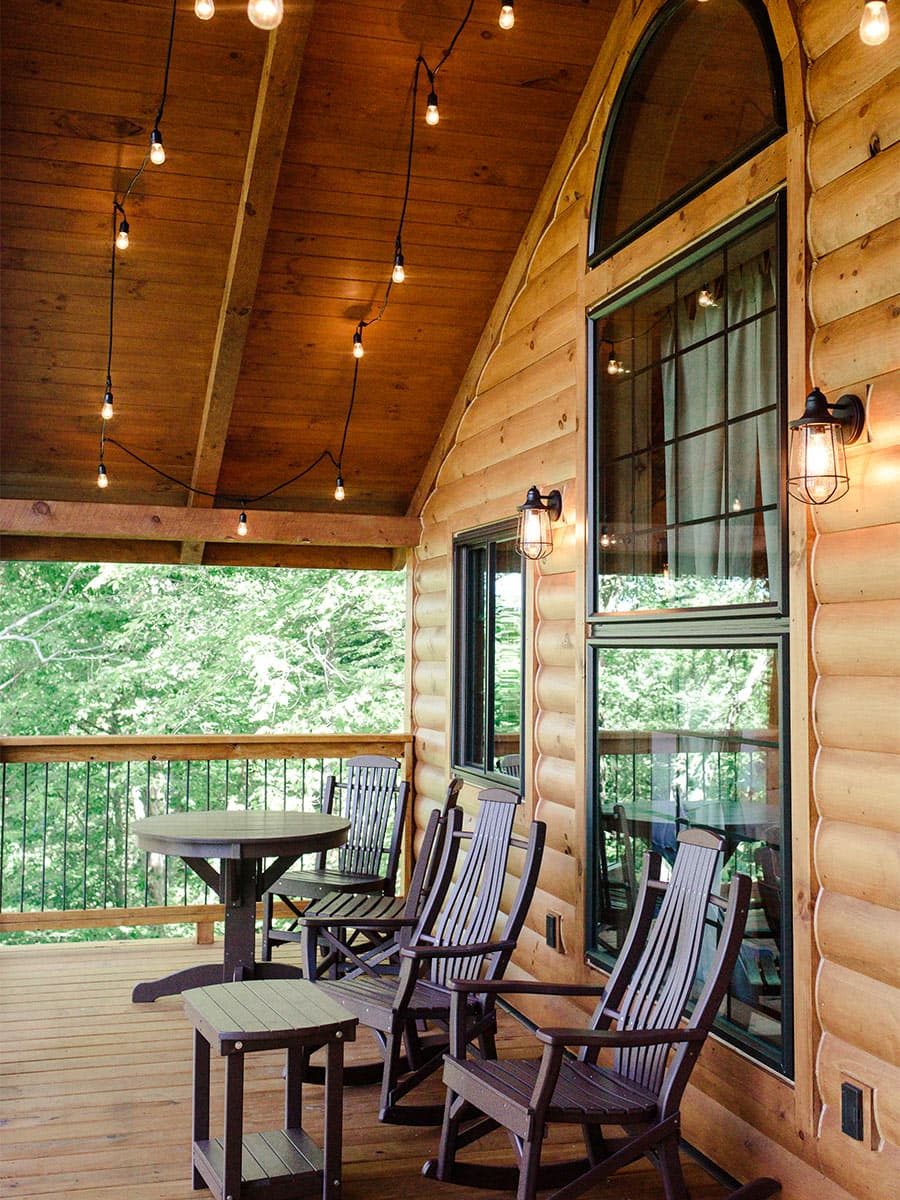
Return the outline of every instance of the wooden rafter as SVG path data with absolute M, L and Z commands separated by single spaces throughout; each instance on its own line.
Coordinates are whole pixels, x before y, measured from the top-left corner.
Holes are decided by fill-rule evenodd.
M 270 219 L 313 10 L 312 0 L 290 5 L 279 28 L 270 34 L 266 57 L 263 64 L 232 243 L 190 484 L 201 491 L 215 492 L 221 468 Z M 203 558 L 204 542 L 186 539 L 181 550 L 182 563 L 199 563 Z M 213 498 L 190 492 L 187 506 L 211 507 Z
M 0 534 L 54 537 L 120 538 L 156 541 L 163 540 L 303 546 L 346 546 L 392 548 L 416 546 L 421 526 L 417 518 L 316 512 L 300 513 L 264 510 L 251 510 L 247 537 L 237 537 L 239 509 L 193 509 L 164 506 L 52 501 L 0 500 Z

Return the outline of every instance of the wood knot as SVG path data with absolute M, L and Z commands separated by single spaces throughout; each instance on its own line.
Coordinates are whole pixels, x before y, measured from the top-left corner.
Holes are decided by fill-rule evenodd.
M 869 141 L 868 148 L 870 157 L 875 157 L 881 150 L 880 138 L 878 133 L 874 133 Z
M 153 514 L 150 519 L 152 524 L 158 525 L 161 523 L 161 519 L 158 514 Z
M 32 510 L 36 515 L 45 516 L 50 515 L 50 506 L 46 501 L 38 500 L 32 506 Z

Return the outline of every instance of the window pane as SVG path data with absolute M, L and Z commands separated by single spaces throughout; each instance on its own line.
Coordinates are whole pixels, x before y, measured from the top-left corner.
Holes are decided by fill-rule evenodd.
M 487 637 L 487 548 L 480 546 L 467 547 L 466 562 L 466 596 L 465 617 L 467 624 L 465 675 L 467 692 L 464 761 L 470 763 L 483 763 L 485 756 L 484 732 L 485 728 Z
M 494 581 L 494 626 L 493 765 L 504 773 L 518 775 L 522 711 L 522 575 L 521 560 L 512 541 L 497 543 Z
M 645 851 L 655 850 L 672 863 L 679 829 L 696 825 L 720 831 L 725 840 L 721 880 L 724 890 L 735 871 L 747 872 L 753 881 L 753 902 L 746 937 L 718 1025 L 740 1041 L 749 1042 L 778 1065 L 782 1054 L 782 825 L 779 655 L 775 646 L 704 646 L 595 647 L 597 732 L 595 813 L 594 946 L 611 957 L 619 952 L 630 920 Z M 715 914 L 711 912 L 702 962 L 710 962 L 718 930 Z
M 699 4 L 686 0 L 669 5 L 637 60 L 637 66 L 623 87 L 596 184 L 596 214 L 592 240 L 596 253 L 621 242 L 655 215 L 663 215 L 696 191 L 703 181 L 718 176 L 784 129 L 783 117 L 775 105 L 780 83 L 773 79 L 764 39 L 747 6 L 739 0 L 717 0 L 717 4 Z
M 597 507 L 594 539 L 597 550 L 597 612 L 633 612 L 770 603 L 780 595 L 780 475 L 778 341 L 776 310 L 776 220 L 772 213 L 715 250 L 673 272 L 665 284 L 625 298 L 595 319 L 598 371 L 596 378 Z M 614 335 L 617 360 L 641 363 L 633 374 L 609 375 L 603 365 L 608 342 Z M 738 513 L 749 517 L 735 524 L 733 540 L 729 532 Z M 700 305 L 701 292 L 706 291 L 711 303 Z
M 482 533 L 476 532 L 457 539 L 454 548 L 456 589 L 455 593 L 457 642 L 456 659 L 454 766 L 484 775 L 519 775 L 521 739 L 523 666 L 523 564 L 515 549 L 515 528 L 507 525 Z

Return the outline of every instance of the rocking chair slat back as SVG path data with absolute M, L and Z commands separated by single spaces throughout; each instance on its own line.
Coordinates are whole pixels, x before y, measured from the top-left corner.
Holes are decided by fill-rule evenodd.
M 480 791 L 478 816 L 473 834 L 457 833 L 456 838 L 472 838 L 461 869 L 434 924 L 431 940 L 439 944 L 463 947 L 491 940 L 494 926 L 498 916 L 510 845 L 518 841 L 512 837 L 514 817 L 522 797 L 498 788 Z M 484 960 L 481 955 L 469 958 L 436 959 L 431 966 L 430 981 L 445 986 L 450 979 L 473 979 L 479 976 Z M 423 917 L 422 931 L 431 915 L 427 912 Z
M 340 871 L 357 874 L 380 874 L 389 822 L 392 816 L 396 819 L 396 796 L 399 765 L 395 759 L 379 756 L 359 756 L 348 761 L 343 810 L 350 822 L 348 841 L 340 849 L 338 858 Z
M 669 884 L 659 884 L 660 863 L 657 855 L 648 856 L 639 900 L 644 920 L 635 923 L 631 933 L 643 930 L 637 963 L 618 989 L 614 971 L 602 1010 L 596 1014 L 595 1026 L 608 1024 L 613 1008 L 619 1029 L 675 1028 L 684 1014 L 694 980 L 703 942 L 703 928 L 720 865 L 724 838 L 706 830 L 693 829 L 680 833 L 678 851 Z M 667 1063 L 666 1045 L 617 1050 L 613 1067 L 618 1074 L 656 1092 L 660 1090 Z M 660 891 L 665 892 L 655 920 L 653 915 Z M 622 958 L 628 958 L 631 946 L 626 946 Z

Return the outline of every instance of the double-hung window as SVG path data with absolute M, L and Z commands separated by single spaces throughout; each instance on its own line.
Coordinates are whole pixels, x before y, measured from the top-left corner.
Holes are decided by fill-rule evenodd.
M 788 814 L 786 778 L 787 616 L 784 456 L 782 203 L 772 200 L 591 313 L 595 395 L 591 415 L 591 583 L 589 603 L 591 892 L 587 954 L 604 966 L 617 956 L 633 909 L 644 851 L 653 850 L 673 862 L 678 831 L 691 825 L 712 828 L 723 836 L 722 885 L 737 871 L 749 873 L 755 886 L 747 935 L 716 1027 L 721 1034 L 788 1075 L 791 1069 Z M 711 909 L 702 964 L 711 957 L 719 930 Z
M 516 523 L 504 523 L 457 536 L 454 542 L 455 660 L 454 767 L 460 771 L 498 782 L 521 777 L 523 686 L 523 638 L 524 582 L 523 563 L 515 548 Z

